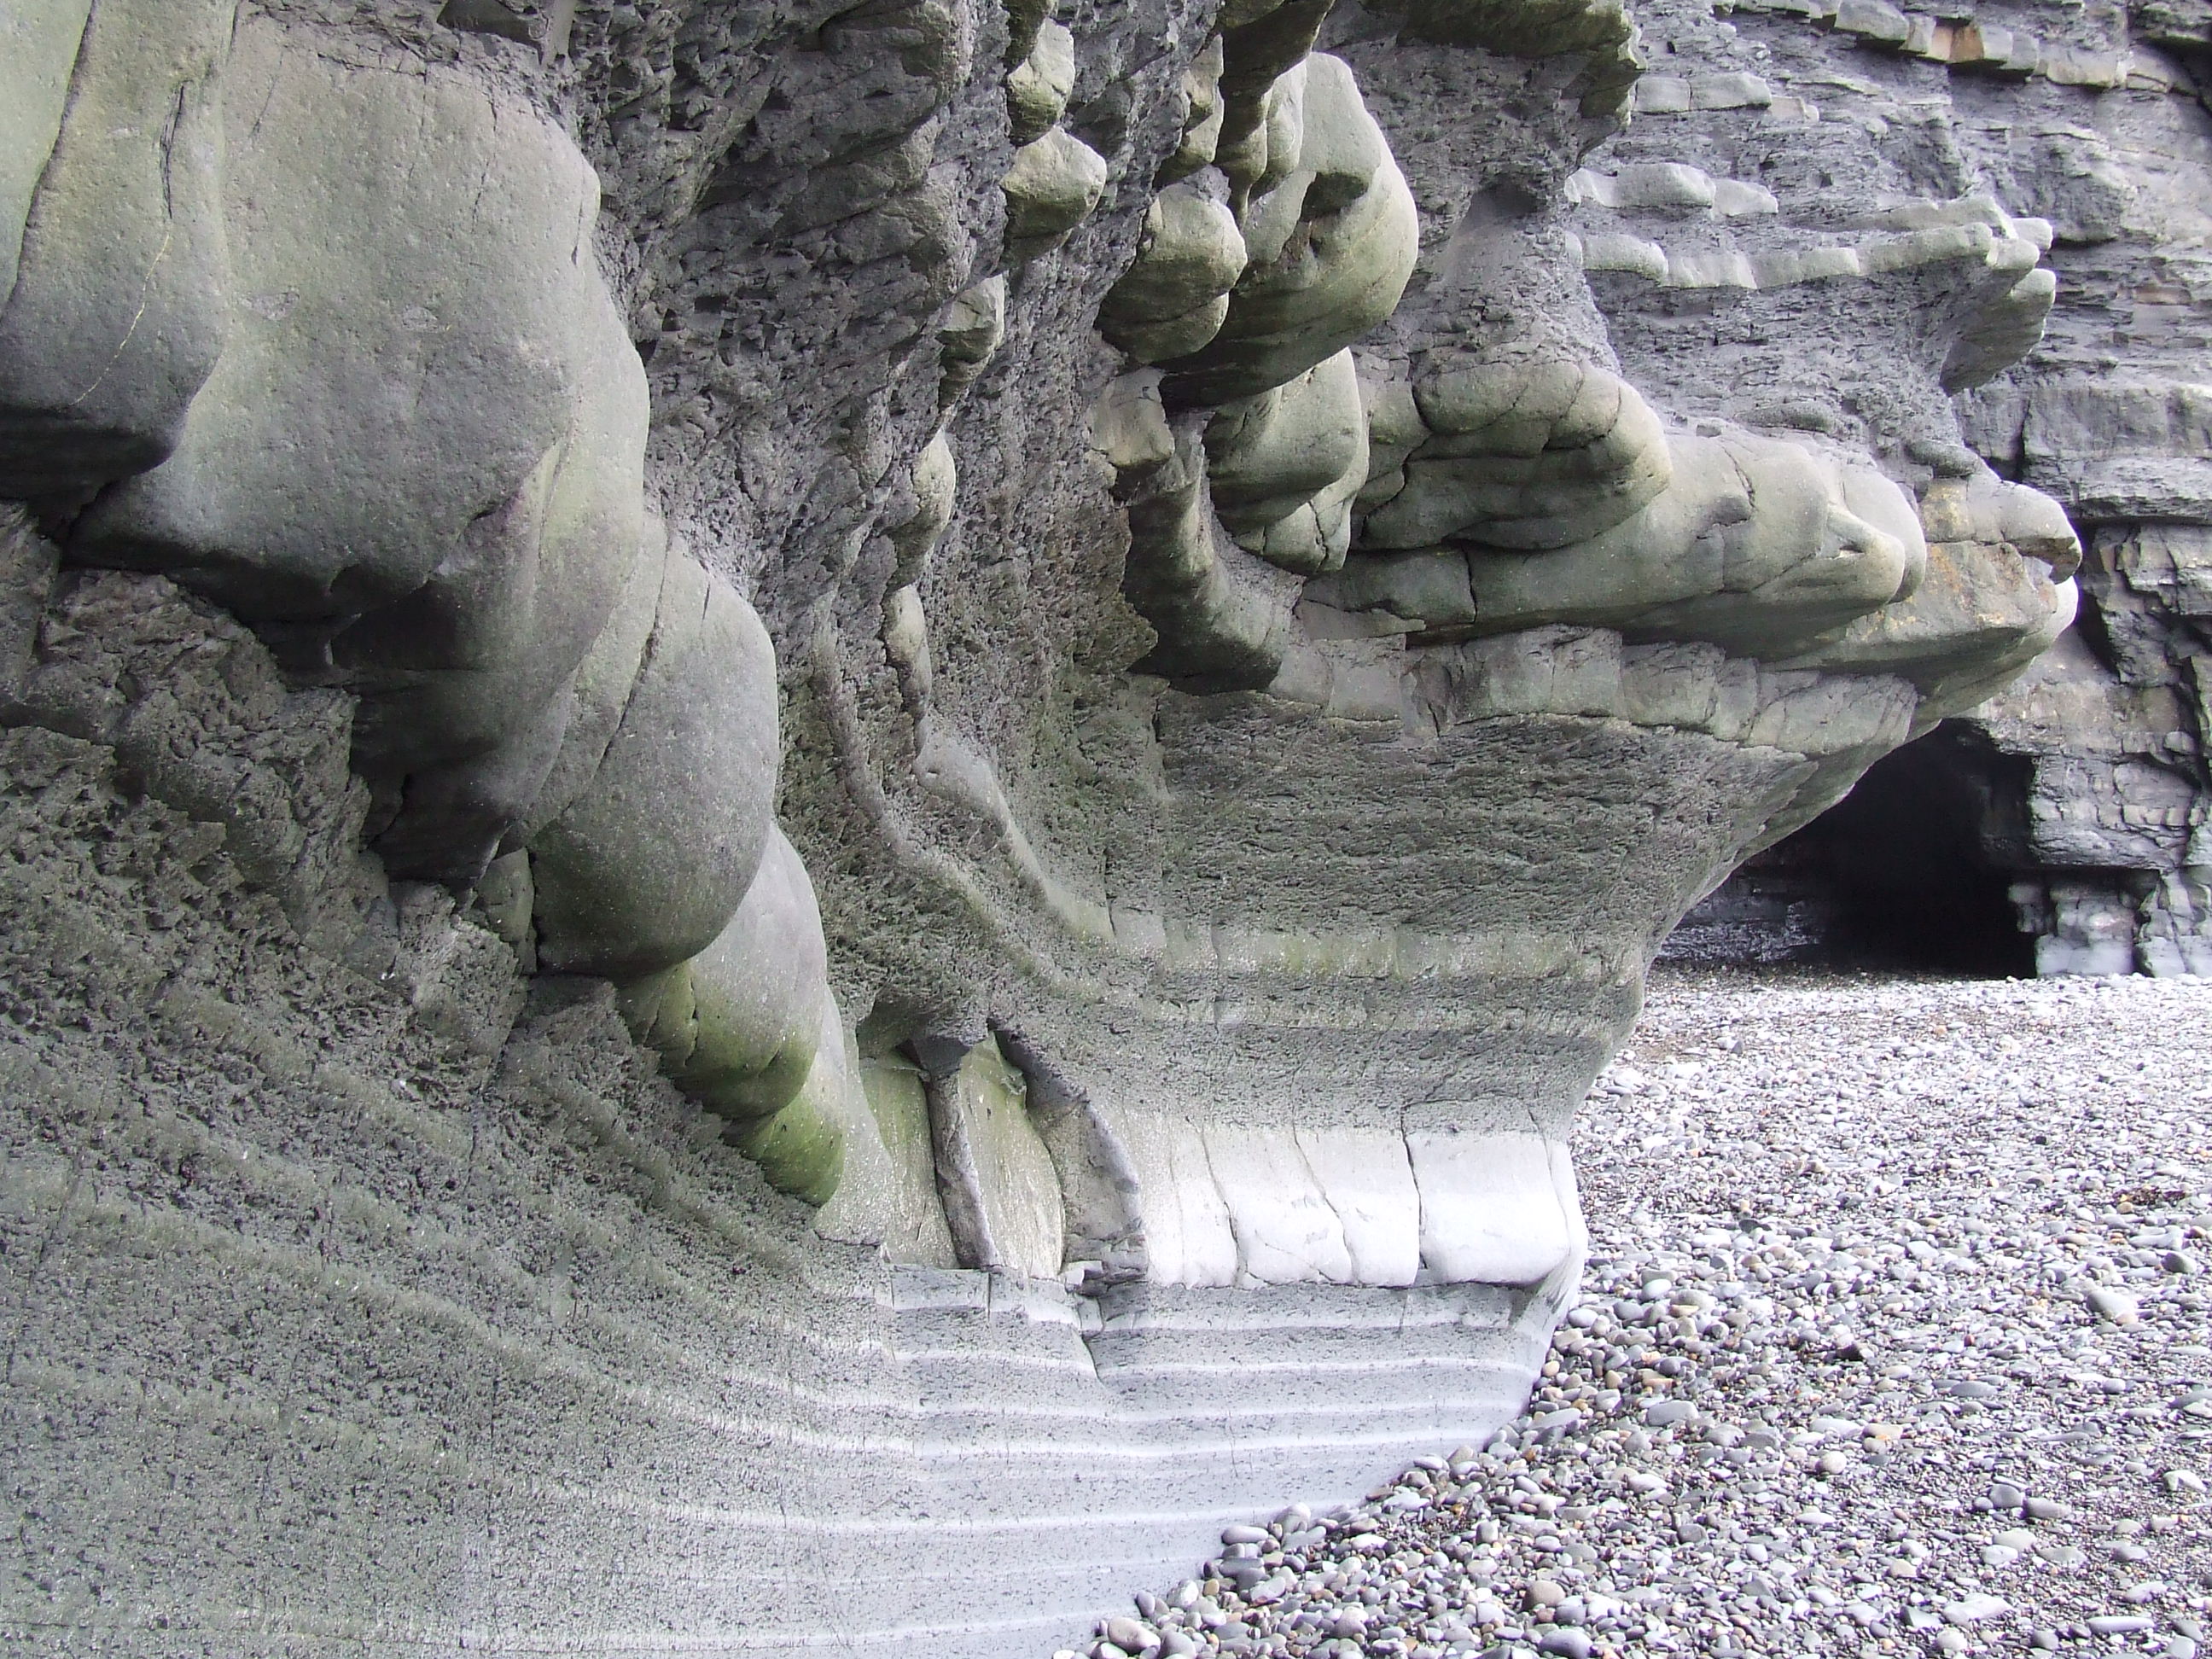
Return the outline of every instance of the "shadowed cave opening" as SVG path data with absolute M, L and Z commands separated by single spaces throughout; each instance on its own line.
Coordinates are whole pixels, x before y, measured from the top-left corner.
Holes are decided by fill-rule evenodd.
M 2021 871 L 2030 868 L 2027 803 L 2033 763 L 2002 752 L 1972 722 L 1952 720 L 1875 763 L 1847 796 L 1809 824 L 1754 857 L 1690 912 L 1661 951 L 1662 959 L 1705 963 L 1783 963 L 1991 977 L 2036 974 L 2035 936 L 2025 931 L 2011 890 Z

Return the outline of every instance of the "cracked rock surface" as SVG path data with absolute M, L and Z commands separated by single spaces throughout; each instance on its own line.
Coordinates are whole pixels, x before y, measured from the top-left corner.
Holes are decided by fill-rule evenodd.
M 2212 1465 L 2212 1147 L 2200 1036 L 2212 991 L 2197 981 L 1948 981 L 1661 969 L 1632 1043 L 1594 1091 L 1575 1148 L 1598 1214 L 1583 1301 L 1567 1315 L 1528 1410 L 1485 1448 L 1425 1458 L 1354 1508 L 1231 1528 L 1203 1574 L 1101 1632 L 1120 1651 L 1382 1654 L 2022 1651 L 2194 1655 L 2212 1595 L 2206 1486 Z

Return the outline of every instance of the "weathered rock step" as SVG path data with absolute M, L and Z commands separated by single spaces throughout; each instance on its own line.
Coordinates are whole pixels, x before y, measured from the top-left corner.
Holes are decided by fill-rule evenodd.
M 2212 1236 L 2212 1152 L 2199 1131 L 2212 1099 L 2198 1040 L 2212 998 L 2203 981 L 1924 981 L 1660 971 L 1633 1042 L 1581 1121 L 1576 1150 L 1595 1224 L 1591 1269 L 1527 1412 L 1480 1454 L 1448 1441 L 1358 1507 L 1229 1527 L 1199 1575 L 1117 1626 L 1122 1653 L 1443 1656 L 1765 1651 L 1925 1639 L 1939 1652 L 2100 1651 L 2116 1638 L 2146 1653 L 2194 1659 L 2212 1600 L 2199 1540 L 2212 1504 L 2212 1305 L 2202 1258 Z M 2016 1058 L 2036 1051 L 2033 1104 Z

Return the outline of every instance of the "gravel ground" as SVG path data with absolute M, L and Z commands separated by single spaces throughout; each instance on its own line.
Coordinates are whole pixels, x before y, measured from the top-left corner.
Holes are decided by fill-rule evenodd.
M 1594 1239 L 1583 1300 L 1562 1328 L 1529 1411 L 1488 1446 L 1428 1459 L 1354 1510 L 1231 1530 L 1200 1575 L 1102 1626 L 1095 1659 L 1193 1654 L 1589 1656 L 2026 1651 L 2196 1656 L 2212 1586 L 2212 981 L 1965 981 L 1662 968 L 1632 1043 L 1600 1083 L 1578 1128 L 1577 1159 Z

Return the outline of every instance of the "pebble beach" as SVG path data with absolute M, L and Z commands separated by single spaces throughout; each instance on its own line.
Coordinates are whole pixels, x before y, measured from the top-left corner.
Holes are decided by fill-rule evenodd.
M 2212 981 L 2138 979 L 1981 981 L 1662 966 L 1631 1043 L 1597 1085 L 1578 1122 L 1575 1152 L 1592 1240 L 1583 1284 L 1526 1413 L 1484 1446 L 1443 1447 L 1349 1510 L 1253 1518 L 1182 1582 L 1142 1593 L 1074 1659 L 1177 1659 L 1192 1654 L 1600 1659 L 1633 1655 L 2074 1653 L 2197 1659 L 2212 1598 Z

